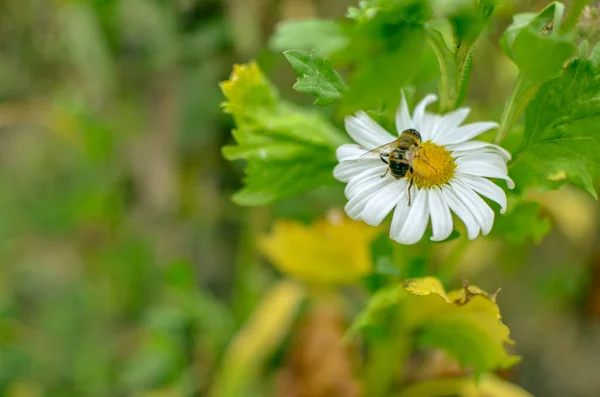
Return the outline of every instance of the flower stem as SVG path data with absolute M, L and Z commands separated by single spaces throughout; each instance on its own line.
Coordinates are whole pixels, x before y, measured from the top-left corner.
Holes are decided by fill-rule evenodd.
M 428 29 L 429 36 L 428 41 L 436 56 L 440 69 L 440 82 L 439 86 L 440 96 L 440 109 L 441 113 L 445 113 L 458 107 L 465 98 L 468 85 L 471 67 L 472 52 L 480 32 L 475 33 L 458 43 L 456 48 L 453 52 L 448 48 L 441 33 L 434 29 Z
M 537 91 L 539 85 L 530 83 L 520 76 L 519 75 L 516 82 L 510 97 L 506 103 L 495 140 L 495 144 L 501 144 L 504 140 L 508 132 L 522 113 Z
M 470 76 L 472 56 L 473 50 L 479 36 L 479 34 L 469 40 L 462 43 L 461 47 L 457 51 L 456 55 L 458 72 L 457 86 L 456 91 L 457 95 L 454 99 L 453 107 L 454 109 L 461 105 L 462 102 L 466 96 Z
M 438 276 L 441 281 L 445 284 L 452 280 L 455 276 L 456 271 L 463 257 L 465 252 L 469 245 L 470 240 L 465 236 L 459 239 L 455 244 L 446 258 L 444 263 L 438 270 Z
M 374 340 L 371 344 L 370 353 L 367 359 L 365 379 L 369 397 L 387 397 L 391 387 L 394 382 L 398 382 L 402 377 L 400 369 L 404 368 L 406 360 L 412 349 L 410 339 L 402 322 L 402 316 L 398 310 L 391 320 L 389 336 L 385 338 Z

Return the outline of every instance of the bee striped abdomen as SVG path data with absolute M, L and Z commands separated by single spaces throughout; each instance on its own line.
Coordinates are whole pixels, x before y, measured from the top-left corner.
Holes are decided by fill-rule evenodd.
M 411 166 L 405 161 L 403 156 L 403 152 L 398 150 L 393 150 L 389 155 L 389 166 L 390 172 L 394 178 L 399 179 L 405 177 Z

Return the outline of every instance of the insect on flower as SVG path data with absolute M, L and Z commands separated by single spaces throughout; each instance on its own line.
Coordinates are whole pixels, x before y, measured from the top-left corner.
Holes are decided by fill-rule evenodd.
M 421 135 L 416 129 L 408 129 L 403 131 L 397 139 L 392 142 L 378 147 L 364 154 L 361 159 L 366 158 L 369 154 L 378 153 L 380 158 L 388 167 L 382 177 L 383 177 L 389 172 L 396 179 L 407 177 L 410 182 L 408 188 L 408 206 L 411 202 L 410 191 L 413 181 L 412 175 L 415 171 L 412 167 L 414 159 L 422 157 L 426 164 L 435 169 L 431 164 L 427 161 L 421 146 Z
M 422 239 L 430 219 L 432 227 L 432 240 L 439 241 L 446 239 L 454 228 L 451 211 L 464 222 L 469 239 L 490 233 L 494 219 L 494 212 L 480 196 L 486 197 L 499 204 L 501 214 L 506 210 L 506 196 L 503 190 L 487 178 L 505 179 L 510 189 L 515 185 L 508 176 L 506 163 L 510 158 L 510 154 L 500 146 L 471 139 L 498 125 L 493 122 L 479 122 L 461 125 L 469 114 L 469 108 L 462 108 L 443 115 L 426 112 L 426 107 L 438 98 L 434 95 L 428 95 L 417 105 L 411 117 L 403 93 L 402 100 L 396 114 L 396 128 L 400 135 L 395 138 L 363 112 L 345 118 L 346 131 L 357 144 L 346 144 L 339 147 L 337 153 L 339 162 L 334 171 L 334 177 L 347 184 L 345 191 L 348 201 L 345 210 L 350 218 L 363 221 L 376 227 L 393 210 L 390 237 L 396 241 L 405 244 L 413 244 Z

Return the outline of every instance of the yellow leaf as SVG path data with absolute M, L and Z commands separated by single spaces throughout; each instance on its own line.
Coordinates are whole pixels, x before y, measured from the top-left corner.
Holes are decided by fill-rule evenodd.
M 450 356 L 457 360 L 462 367 L 471 369 L 476 373 L 482 373 L 496 369 L 509 367 L 519 361 L 519 357 L 508 354 L 505 345 L 514 343 L 509 337 L 510 330 L 501 320 L 500 311 L 495 301 L 495 293 L 491 296 L 481 289 L 464 283 L 463 289 L 446 293 L 438 279 L 429 277 L 420 279 L 409 280 L 401 285 L 389 287 L 379 291 L 372 297 L 368 308 L 356 318 L 350 332 L 350 336 L 359 330 L 383 325 L 381 313 L 396 306 L 405 332 L 415 335 L 417 344 L 425 348 L 442 349 Z
M 432 277 L 423 277 L 425 278 L 411 280 L 405 285 L 405 290 L 413 294 L 418 296 L 422 296 L 432 294 L 436 294 L 441 297 L 448 302 L 451 302 L 445 292 L 444 288 L 439 279 Z
M 272 233 L 261 240 L 260 248 L 262 252 L 272 263 L 279 270 L 288 276 L 314 284 L 338 284 L 351 283 L 370 273 L 372 269 L 370 254 L 370 244 L 379 232 L 376 228 L 343 217 L 336 220 L 322 220 L 310 226 L 291 221 L 279 221 L 275 223 Z
M 233 113 L 236 118 L 243 107 L 248 108 L 254 106 L 275 106 L 277 98 L 277 93 L 268 80 L 264 76 L 256 62 L 252 62 L 248 64 L 238 64 L 234 65 L 229 80 L 225 81 L 220 84 L 221 89 L 228 100 L 224 105 L 225 111 Z
M 532 397 L 534 396 L 519 386 L 491 374 L 483 376 L 479 383 L 470 383 L 462 392 L 461 397 Z
M 296 283 L 291 281 L 282 281 L 270 289 L 265 295 L 246 325 L 233 339 L 225 353 L 222 366 L 217 377 L 212 393 L 212 397 L 235 397 L 242 396 L 256 374 L 265 358 L 279 345 L 288 332 L 305 295 L 304 289 Z
M 429 380 L 413 384 L 403 390 L 397 397 L 444 397 L 450 395 L 455 395 L 461 397 L 533 397 L 530 393 L 518 386 L 491 374 L 483 375 L 479 382 L 470 377 L 463 377 L 436 379 Z

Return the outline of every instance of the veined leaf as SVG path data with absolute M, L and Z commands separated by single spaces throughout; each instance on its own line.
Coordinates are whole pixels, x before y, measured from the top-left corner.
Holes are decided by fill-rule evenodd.
M 518 185 L 527 186 L 556 187 L 562 182 L 571 182 L 584 189 L 596 197 L 594 183 L 600 174 L 600 97 L 600 47 L 596 47 L 590 59 L 575 60 L 561 76 L 544 84 L 526 110 L 525 119 L 525 133 L 523 141 L 515 156 L 511 172 L 514 176 Z
M 410 280 L 402 285 L 390 286 L 379 291 L 372 297 L 366 310 L 357 317 L 349 333 L 350 336 L 373 327 L 381 326 L 390 310 L 397 310 L 407 333 L 415 335 L 416 342 L 423 347 L 439 348 L 444 350 L 464 367 L 472 368 L 477 373 L 482 373 L 496 369 L 510 367 L 519 361 L 519 356 L 508 355 L 504 344 L 511 343 L 508 327 L 502 323 L 499 309 L 495 301 L 495 295 L 490 296 L 475 286 L 467 286 L 462 289 L 446 293 L 440 281 L 431 277 Z
M 283 53 L 291 65 L 298 77 L 298 81 L 294 84 L 293 88 L 302 93 L 312 95 L 316 97 L 315 104 L 322 105 L 327 105 L 341 98 L 346 88 L 346 86 L 341 77 L 332 67 L 330 61 L 315 54 L 310 54 L 301 50 L 288 50 Z
M 397 103 L 399 88 L 409 83 L 419 70 L 424 49 L 426 45 L 426 34 L 423 26 L 405 22 L 389 24 L 379 19 L 357 26 L 353 43 L 357 49 L 353 56 L 359 55 L 352 61 L 355 65 L 351 78 L 351 83 L 344 99 L 343 113 L 350 113 L 360 109 L 372 109 Z
M 345 142 L 340 134 L 319 114 L 305 110 L 280 100 L 277 91 L 263 75 L 256 64 L 236 65 L 230 79 L 220 85 L 228 101 L 223 104 L 225 111 L 232 114 L 237 127 L 232 133 L 238 145 L 224 146 L 223 155 L 230 160 L 247 159 L 246 176 L 246 186 L 232 197 L 240 205 L 262 205 L 333 182 L 332 171 L 336 163 L 335 148 Z
M 558 75 L 567 59 L 574 54 L 576 48 L 571 35 L 561 33 L 560 26 L 564 9 L 564 4 L 554 1 L 538 14 L 526 13 L 516 15 L 513 20 L 513 24 L 508 27 L 501 39 L 501 45 L 506 55 L 516 63 L 522 76 L 532 83 L 541 83 Z
M 549 217 L 543 213 L 539 203 L 533 202 L 519 202 L 515 207 L 511 209 L 505 214 L 497 219 L 490 235 L 501 237 L 511 244 L 516 245 L 523 245 L 529 243 L 539 244 L 544 237 L 548 234 L 551 229 L 551 223 Z

